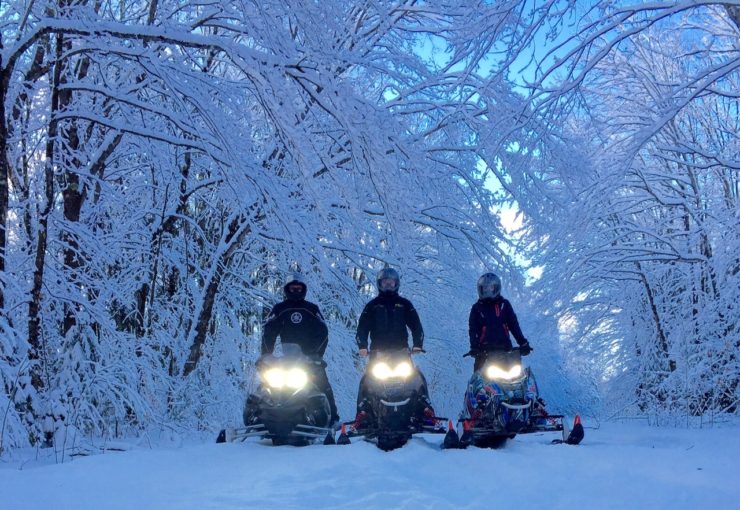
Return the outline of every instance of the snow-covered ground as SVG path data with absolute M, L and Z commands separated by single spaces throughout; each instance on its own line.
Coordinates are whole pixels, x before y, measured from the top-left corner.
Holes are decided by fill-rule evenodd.
M 0 509 L 181 509 L 309 508 L 416 509 L 458 508 L 575 509 L 732 509 L 740 506 L 740 428 L 737 424 L 706 429 L 654 428 L 635 423 L 614 423 L 586 429 L 586 438 L 581 446 L 549 445 L 552 434 L 520 436 L 500 450 L 469 449 L 440 451 L 441 436 L 416 437 L 402 449 L 386 453 L 361 440 L 350 446 L 273 447 L 266 443 L 203 444 L 151 449 L 140 448 L 79 458 L 62 464 L 0 463 Z

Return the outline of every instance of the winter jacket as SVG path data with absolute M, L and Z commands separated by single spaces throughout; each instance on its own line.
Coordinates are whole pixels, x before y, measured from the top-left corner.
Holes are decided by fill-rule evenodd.
M 517 317 L 509 301 L 499 296 L 498 297 L 481 299 L 472 306 L 469 318 L 469 337 L 471 350 L 483 351 L 498 350 L 507 350 L 512 348 L 510 332 L 520 346 L 528 342 L 520 328 Z
M 328 329 L 317 305 L 302 299 L 300 300 L 285 300 L 275 305 L 263 326 L 263 330 L 261 350 L 261 354 L 271 354 L 274 349 L 277 337 L 281 336 L 281 343 L 294 343 L 300 346 L 304 354 L 308 356 L 323 357 L 328 341 Z
M 414 347 L 422 348 L 424 335 L 419 317 L 411 302 L 395 293 L 389 294 L 380 294 L 366 305 L 361 315 L 358 325 L 356 338 L 359 349 L 368 349 L 368 335 L 370 336 L 372 351 L 408 348 L 408 334 L 407 327 L 411 330 Z

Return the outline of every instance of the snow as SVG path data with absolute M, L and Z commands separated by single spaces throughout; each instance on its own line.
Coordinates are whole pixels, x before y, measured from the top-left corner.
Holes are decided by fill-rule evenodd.
M 502 449 L 439 450 L 442 436 L 428 435 L 416 437 L 402 449 L 386 453 L 360 440 L 349 446 L 274 447 L 265 442 L 188 444 L 177 447 L 149 449 L 135 448 L 128 451 L 81 457 L 62 464 L 42 465 L 37 462 L 0 464 L 0 502 L 3 509 L 105 509 L 360 508 L 464 508 L 471 509 L 496 507 L 566 509 L 580 508 L 619 509 L 654 509 L 735 508 L 740 497 L 740 423 L 707 429 L 652 428 L 640 423 L 611 423 L 587 429 L 585 442 L 579 446 L 550 445 L 553 434 L 519 436 Z

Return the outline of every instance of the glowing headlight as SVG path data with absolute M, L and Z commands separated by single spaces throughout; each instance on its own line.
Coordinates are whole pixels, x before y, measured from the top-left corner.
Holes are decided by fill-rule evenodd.
M 398 377 L 405 378 L 409 377 L 412 373 L 412 367 L 410 363 L 406 362 L 400 362 L 396 367 L 394 374 Z
M 273 368 L 262 373 L 263 377 L 269 386 L 275 388 L 282 388 L 285 384 L 285 371 L 277 368 Z
M 286 382 L 287 386 L 293 389 L 300 389 L 304 387 L 308 382 L 308 378 L 307 374 L 303 369 L 293 368 L 287 372 L 286 377 Z
M 384 362 L 379 362 L 373 365 L 371 372 L 374 377 L 381 380 L 385 380 L 391 378 L 399 378 L 404 379 L 408 377 L 413 373 L 413 369 L 410 363 L 403 361 L 397 365 L 394 369 L 391 369 L 389 365 Z
M 380 380 L 384 380 L 392 377 L 393 373 L 389 366 L 385 362 L 380 362 L 375 364 L 372 368 L 372 372 L 373 376 Z
M 522 374 L 522 369 L 521 365 L 513 365 L 508 371 L 494 365 L 490 365 L 486 370 L 486 376 L 490 379 L 499 379 L 510 380 L 516 378 Z
M 279 389 L 286 386 L 292 389 L 301 389 L 307 384 L 308 380 L 307 372 L 299 368 L 293 368 L 289 370 L 286 370 L 278 368 L 272 368 L 262 373 L 264 379 L 270 387 Z

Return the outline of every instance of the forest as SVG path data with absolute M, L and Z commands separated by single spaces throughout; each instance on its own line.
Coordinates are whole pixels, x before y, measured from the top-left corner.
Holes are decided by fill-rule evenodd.
M 640 415 L 656 425 L 691 425 L 738 413 L 740 360 L 740 1 L 411 0 L 307 1 L 277 0 L 1 0 L 0 7 L 0 452 L 31 446 L 65 447 L 84 437 L 136 436 L 150 429 L 212 431 L 239 417 L 259 353 L 261 325 L 291 271 L 300 271 L 308 281 L 308 299 L 319 304 L 329 324 L 328 369 L 342 415 L 352 414 L 360 371 L 354 335 L 361 308 L 375 293 L 376 272 L 389 265 L 401 273 L 401 294 L 414 301 L 427 334 L 422 365 L 439 408 L 456 413 L 468 370 L 467 319 L 480 273 L 497 272 L 534 349 L 531 360 L 546 399 L 564 412 L 576 410 L 603 419 Z

